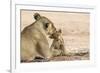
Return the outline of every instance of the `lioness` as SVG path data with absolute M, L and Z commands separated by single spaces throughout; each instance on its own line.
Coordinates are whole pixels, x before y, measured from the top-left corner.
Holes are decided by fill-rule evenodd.
M 52 54 L 50 49 L 49 46 L 46 36 L 49 35 L 51 35 L 56 29 L 54 25 L 49 19 L 45 17 L 40 15 L 39 13 L 35 13 L 34 16 L 35 22 L 34 22 L 28 26 L 24 28 L 24 29 L 21 33 L 21 50 L 20 48 L 21 54 L 20 53 L 21 58 L 21 62 L 25 61 L 23 62 L 29 62 L 35 60 L 36 57 L 40 57 L 46 60 L 49 60 L 51 58 Z

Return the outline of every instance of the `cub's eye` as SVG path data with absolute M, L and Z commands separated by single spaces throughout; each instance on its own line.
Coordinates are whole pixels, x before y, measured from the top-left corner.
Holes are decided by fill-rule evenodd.
M 45 26 L 47 29 L 49 25 L 49 23 L 46 23 Z

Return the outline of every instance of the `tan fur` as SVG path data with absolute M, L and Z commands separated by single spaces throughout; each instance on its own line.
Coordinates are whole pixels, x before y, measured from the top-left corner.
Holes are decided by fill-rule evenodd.
M 53 52 L 53 56 L 64 55 L 65 55 L 65 54 L 64 41 L 62 35 L 61 29 L 53 33 L 50 37 L 52 40 L 53 38 L 52 46 L 51 44 L 50 50 L 51 48 Z
M 35 12 L 34 17 L 36 21 L 34 22 L 30 25 L 25 28 L 24 29 L 21 33 L 21 61 L 31 61 L 35 59 L 35 57 L 41 57 L 46 59 L 50 59 L 50 58 L 52 55 L 51 51 L 49 47 L 48 41 L 47 40 L 46 35 L 51 35 L 56 29 L 53 24 L 48 18 L 44 17 L 37 13 L 36 14 Z

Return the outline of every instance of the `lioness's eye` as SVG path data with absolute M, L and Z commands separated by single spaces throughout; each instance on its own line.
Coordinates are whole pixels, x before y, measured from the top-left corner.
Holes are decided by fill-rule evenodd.
M 47 29 L 49 25 L 49 23 L 46 23 L 45 26 Z

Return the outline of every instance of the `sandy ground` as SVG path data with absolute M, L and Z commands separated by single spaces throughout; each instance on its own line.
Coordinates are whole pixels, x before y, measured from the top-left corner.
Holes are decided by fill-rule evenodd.
M 85 60 L 89 60 L 89 53 L 83 53 L 85 54 L 80 53 L 82 54 L 71 55 L 63 56 L 57 56 L 50 59 L 52 60 L 48 61 L 43 59 L 36 59 L 33 61 L 27 62 L 23 62 L 21 63 L 25 63 L 38 62 L 50 62 L 63 61 L 74 61 Z
M 70 61 L 83 60 L 89 60 L 89 53 L 85 53 L 87 54 L 81 55 L 77 54 L 77 55 L 63 56 L 59 56 L 52 58 L 51 62 L 52 61 Z
M 65 47 L 68 53 L 72 53 L 79 52 L 79 53 L 84 52 L 89 52 L 89 36 L 90 34 L 89 29 L 90 31 L 89 26 L 89 24 L 90 18 L 88 13 L 84 13 L 68 12 L 57 12 L 43 11 L 39 11 L 27 10 L 23 10 L 25 11 L 21 11 L 21 32 L 24 28 L 25 27 L 29 25 L 35 21 L 33 17 L 34 13 L 38 12 L 41 15 L 46 17 L 52 21 L 57 29 L 61 29 L 63 33 L 62 35 L 63 35 Z M 76 59 L 80 60 L 85 59 L 89 59 L 89 55 L 87 54 L 83 56 L 65 56 L 61 57 L 63 56 L 56 57 L 53 59 L 51 60 L 55 60 L 54 61 L 59 59 L 60 60 L 76 60 Z M 51 43 L 50 40 L 49 43 Z

